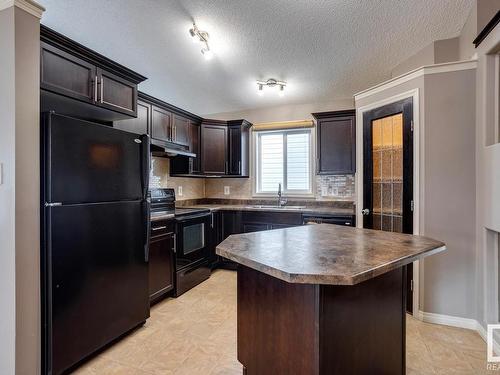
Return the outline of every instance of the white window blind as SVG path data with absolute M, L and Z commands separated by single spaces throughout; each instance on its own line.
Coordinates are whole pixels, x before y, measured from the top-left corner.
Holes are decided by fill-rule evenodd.
M 278 189 L 278 184 L 281 183 L 283 191 L 286 193 L 299 195 L 311 193 L 311 131 L 302 129 L 300 130 L 289 130 L 257 133 L 256 161 L 257 171 L 257 193 L 276 193 Z
M 287 134 L 287 154 L 286 152 L 287 160 L 286 166 L 287 174 L 287 181 L 286 188 L 287 190 L 302 191 L 310 191 L 309 178 L 309 166 L 310 162 L 309 157 L 309 133 L 304 133 L 292 134 Z

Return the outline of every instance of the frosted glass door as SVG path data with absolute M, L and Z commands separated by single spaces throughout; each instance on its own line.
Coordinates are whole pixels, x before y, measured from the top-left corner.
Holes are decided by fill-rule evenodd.
M 403 115 L 400 113 L 373 121 L 372 122 L 372 150 L 373 170 L 372 191 L 373 213 L 373 229 L 396 232 L 403 232 L 403 212 Z

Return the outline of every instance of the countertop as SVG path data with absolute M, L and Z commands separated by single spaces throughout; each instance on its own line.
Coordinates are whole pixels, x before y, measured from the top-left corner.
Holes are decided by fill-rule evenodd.
M 253 211 L 276 212 L 297 212 L 309 214 L 313 213 L 316 214 L 343 215 L 355 215 L 354 206 L 353 208 L 323 207 L 305 206 L 305 208 L 297 208 L 284 206 L 279 208 L 259 207 L 254 207 L 253 205 L 243 204 L 199 204 L 195 205 L 181 206 L 184 208 L 204 208 L 213 211 L 227 210 L 232 211 Z
M 354 285 L 410 263 L 420 258 L 446 250 L 444 243 L 426 237 L 326 224 L 319 224 L 235 235 L 230 236 L 217 246 L 216 252 L 219 255 L 256 270 L 291 283 L 342 285 Z
M 208 209 L 213 212 L 224 210 L 233 211 L 249 211 L 272 212 L 293 212 L 297 213 L 334 215 L 355 215 L 354 208 L 345 208 L 326 206 L 328 207 L 318 207 L 310 206 L 312 207 L 299 208 L 291 206 L 284 206 L 279 208 L 259 207 L 255 207 L 251 205 L 239 204 L 196 204 L 192 205 L 181 206 L 178 208 L 189 208 Z M 151 221 L 153 222 L 162 220 L 166 220 L 174 218 L 174 213 L 157 214 L 153 213 L 151 215 Z

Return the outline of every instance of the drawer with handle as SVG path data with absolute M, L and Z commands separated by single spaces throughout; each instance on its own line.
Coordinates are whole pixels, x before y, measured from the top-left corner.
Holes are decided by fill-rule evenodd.
M 174 224 L 172 220 L 168 220 L 170 221 L 156 221 L 152 223 L 151 224 L 151 237 L 155 237 L 163 235 L 174 232 Z

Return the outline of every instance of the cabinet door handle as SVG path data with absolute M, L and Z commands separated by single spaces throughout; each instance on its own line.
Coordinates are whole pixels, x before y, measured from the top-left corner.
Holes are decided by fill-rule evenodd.
M 100 84 L 100 103 L 104 103 L 103 96 L 103 78 L 101 75 Z
M 173 237 L 173 249 L 172 249 L 175 254 L 176 252 L 176 235 L 174 232 Z
M 165 226 L 159 226 L 157 227 L 153 227 L 152 229 L 153 231 L 162 230 L 168 228 Z
M 228 174 L 228 163 L 226 160 L 225 165 L 225 172 L 223 173 Z
M 241 161 L 238 161 L 238 173 L 241 174 Z
M 98 78 L 96 74 L 94 82 L 94 102 L 97 102 L 98 100 Z

